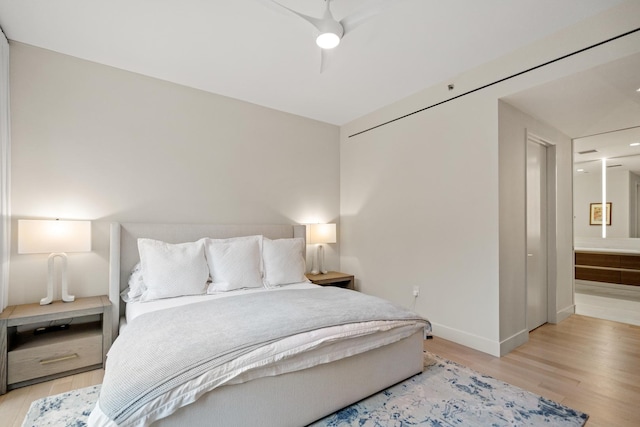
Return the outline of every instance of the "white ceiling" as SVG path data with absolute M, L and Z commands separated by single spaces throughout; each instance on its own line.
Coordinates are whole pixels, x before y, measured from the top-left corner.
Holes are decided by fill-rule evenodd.
M 324 71 L 320 74 L 320 50 L 315 46 L 313 29 L 300 18 L 265 5 L 264 0 L 55 0 L 0 0 L 0 25 L 9 39 L 77 57 L 334 124 L 341 125 L 375 110 L 526 45 L 618 4 L 623 0 L 386 0 L 396 4 L 347 35 L 341 44 L 327 56 Z M 378 0 L 333 0 L 334 15 L 338 20 Z M 324 0 L 281 0 L 282 4 L 306 14 L 321 17 Z
M 620 165 L 615 170 L 629 170 L 640 175 L 640 146 L 630 146 L 629 144 L 640 141 L 640 69 L 640 54 L 635 54 L 504 98 L 507 102 L 558 129 L 574 139 L 574 160 L 576 168 L 584 169 L 586 173 L 601 173 L 601 158 L 608 158 L 608 165 Z M 581 154 L 579 152 L 596 149 L 597 153 Z

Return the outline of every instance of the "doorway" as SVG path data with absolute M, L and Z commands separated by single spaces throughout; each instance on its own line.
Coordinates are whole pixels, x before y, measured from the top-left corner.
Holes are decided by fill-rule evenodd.
M 528 135 L 526 152 L 527 158 L 526 187 L 527 223 L 526 301 L 527 299 L 526 315 L 527 329 L 530 331 L 540 326 L 548 321 L 548 299 L 549 295 L 548 268 L 548 230 L 549 226 L 548 215 L 548 161 L 548 144 L 532 135 Z

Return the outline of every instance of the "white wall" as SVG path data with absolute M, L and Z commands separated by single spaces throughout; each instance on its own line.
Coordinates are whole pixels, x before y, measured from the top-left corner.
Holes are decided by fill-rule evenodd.
M 486 88 L 432 108 L 425 108 L 492 82 L 640 26 L 640 3 L 629 3 L 512 54 L 470 71 L 345 125 L 341 129 L 341 264 L 343 269 L 355 273 L 358 287 L 366 292 L 383 296 L 406 306 L 414 306 L 411 291 L 414 285 L 421 286 L 421 293 L 415 302 L 415 310 L 431 320 L 437 335 L 495 355 L 508 350 L 511 340 L 518 338 L 524 324 L 524 211 L 524 150 L 500 143 L 499 98 L 640 51 L 640 37 L 636 35 Z M 558 156 L 558 184 L 562 188 L 557 197 L 557 275 L 559 289 L 554 296 L 558 311 L 572 304 L 572 260 L 569 252 L 572 244 L 571 154 L 564 149 Z M 422 111 L 356 136 L 352 135 L 422 109 Z M 512 267 L 507 264 L 519 253 L 522 259 Z M 455 83 L 454 92 L 447 91 L 447 83 Z M 525 141 L 522 125 L 519 140 Z M 513 174 L 505 168 L 514 164 Z
M 579 173 L 574 175 L 574 233 L 576 237 L 601 237 L 602 233 L 601 226 L 589 226 L 589 210 L 590 203 L 602 202 L 602 183 L 601 174 L 592 173 L 584 174 Z
M 112 221 L 223 223 L 284 223 L 331 222 L 339 220 L 339 129 L 334 126 L 112 68 L 18 43 L 11 42 L 12 138 L 12 196 L 13 226 L 9 304 L 35 302 L 46 293 L 46 255 L 20 255 L 16 254 L 17 218 L 36 218 L 89 219 L 93 221 L 93 253 L 69 255 L 70 293 L 81 296 L 107 293 L 108 224 Z M 338 245 L 328 245 L 327 263 L 330 268 L 339 268 Z
M 416 115 L 351 140 L 343 139 L 341 154 L 341 221 L 343 229 L 341 248 L 342 269 L 356 273 L 360 290 L 387 298 L 408 307 L 412 306 L 412 287 L 421 286 L 421 296 L 417 299 L 416 310 L 430 318 L 434 323 L 436 334 L 446 328 L 450 335 L 461 333 L 477 341 L 477 346 L 485 349 L 498 339 L 498 276 L 495 267 L 498 261 L 498 238 L 497 193 L 484 190 L 496 187 L 498 181 L 497 154 L 497 127 L 485 125 L 497 122 L 497 108 L 487 108 L 486 99 L 474 97 L 467 102 L 445 105 L 429 114 Z
M 612 203 L 612 217 L 611 226 L 607 226 L 607 237 L 631 237 L 635 230 L 635 187 L 636 175 L 624 170 L 607 170 L 607 201 Z M 575 218 L 574 225 L 575 235 L 581 237 L 602 237 L 602 226 L 589 225 L 589 219 L 590 203 L 602 203 L 602 174 L 598 173 L 581 174 L 575 174 L 574 197 L 574 206 Z

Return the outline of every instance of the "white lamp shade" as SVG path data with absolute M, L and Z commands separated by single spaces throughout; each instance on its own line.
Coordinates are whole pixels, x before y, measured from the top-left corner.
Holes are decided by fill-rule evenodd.
M 336 224 L 311 224 L 310 227 L 309 244 L 337 243 L 336 234 Z
M 87 252 L 91 251 L 91 221 L 86 221 L 37 220 L 18 220 L 18 254 L 73 252 Z

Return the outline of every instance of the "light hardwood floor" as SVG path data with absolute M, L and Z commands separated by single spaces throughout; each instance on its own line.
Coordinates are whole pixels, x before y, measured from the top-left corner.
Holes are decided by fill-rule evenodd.
M 574 315 L 556 325 L 546 324 L 530 333 L 529 341 L 502 358 L 498 358 L 448 341 L 436 338 L 425 342 L 425 349 L 478 371 L 590 414 L 586 427 L 611 427 L 640 426 L 640 327 L 632 325 L 578 315 Z
M 23 421 L 32 402 L 40 398 L 102 383 L 104 373 L 104 369 L 99 369 L 53 380 L 13 390 L 0 397 L 0 426 L 5 427 L 21 427 Z
M 611 427 L 640 426 L 640 327 L 578 315 L 574 315 L 557 325 L 546 324 L 531 333 L 529 342 L 500 359 L 486 354 L 436 337 L 425 342 L 425 349 L 478 371 L 587 413 L 591 416 L 586 427 Z M 31 402 L 42 397 L 101 383 L 105 371 L 97 370 L 14 390 L 0 397 L 0 418 L 3 427 L 20 427 Z

